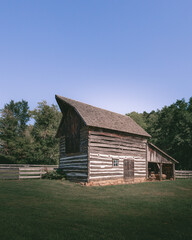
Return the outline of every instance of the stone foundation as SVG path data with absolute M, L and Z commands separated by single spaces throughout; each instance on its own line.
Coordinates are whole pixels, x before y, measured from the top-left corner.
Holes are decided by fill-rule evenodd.
M 136 178 L 132 181 L 128 181 L 128 180 L 126 181 L 123 179 L 108 180 L 98 181 L 92 181 L 88 183 L 84 183 L 83 185 L 90 186 L 100 186 L 115 185 L 130 184 L 138 183 L 143 182 L 147 181 L 146 180 L 146 178 Z

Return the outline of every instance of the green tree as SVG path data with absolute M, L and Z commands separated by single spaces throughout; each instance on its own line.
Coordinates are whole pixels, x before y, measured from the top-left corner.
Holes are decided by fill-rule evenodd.
M 151 113 L 143 112 L 142 114 L 134 113 L 135 112 L 128 114 L 153 137 L 149 140 L 180 162 L 178 166 L 177 164 L 177 168 L 186 169 L 192 169 L 192 98 L 190 98 L 188 104 L 184 99 L 178 100 L 174 103 L 169 106 L 165 106 L 161 110 L 153 111 L 149 112 Z
M 59 140 L 55 138 L 56 132 L 59 125 L 59 123 L 61 119 L 61 114 L 59 111 L 57 106 L 53 105 L 49 106 L 45 101 L 42 102 L 38 103 L 38 107 L 35 110 L 31 111 L 31 113 L 32 117 L 35 121 L 34 125 L 31 131 L 31 134 L 33 138 L 33 146 L 34 148 L 31 161 L 34 163 L 49 164 L 58 164 L 59 156 Z
M 177 100 L 176 103 L 172 104 L 169 107 L 165 106 L 159 113 L 157 122 L 158 130 L 155 136 L 155 140 L 157 145 L 162 149 L 168 153 L 179 161 L 179 167 L 183 169 L 192 169 L 192 165 L 191 152 L 192 148 L 191 143 L 192 140 L 191 135 L 192 128 L 191 127 L 192 114 L 188 110 L 189 103 L 188 105 L 183 98 L 182 100 Z
M 18 163 L 22 161 L 22 159 L 25 159 L 25 152 L 23 146 L 25 146 L 29 143 L 26 140 L 25 136 L 25 132 L 27 128 L 27 123 L 30 119 L 28 103 L 27 102 L 23 100 L 18 102 L 13 102 L 15 101 L 11 100 L 10 103 L 5 105 L 3 109 L 0 110 L 1 114 L 0 121 L 0 162 L 11 163 Z
M 126 115 L 131 117 L 136 123 L 146 130 L 147 129 L 147 125 L 146 120 L 143 114 L 142 113 L 138 113 L 134 111 L 128 114 L 126 114 Z

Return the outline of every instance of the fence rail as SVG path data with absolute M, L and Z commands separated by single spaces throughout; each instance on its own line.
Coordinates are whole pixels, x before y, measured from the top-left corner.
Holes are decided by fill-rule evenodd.
M 0 164 L 0 179 L 33 179 L 37 178 L 37 179 L 42 177 L 42 175 L 48 172 L 52 171 L 57 168 L 58 168 L 58 165 L 32 165 L 26 164 L 28 165 L 20 164 Z
M 177 179 L 183 179 L 192 178 L 192 171 L 188 170 L 175 170 L 176 178 Z
M 3 179 L 32 179 L 39 178 L 39 180 L 42 176 L 44 174 L 58 168 L 58 165 L 45 165 L 25 164 L 0 164 L 0 180 Z M 192 178 L 192 171 L 186 170 L 175 170 L 175 173 L 176 179 L 183 179 Z

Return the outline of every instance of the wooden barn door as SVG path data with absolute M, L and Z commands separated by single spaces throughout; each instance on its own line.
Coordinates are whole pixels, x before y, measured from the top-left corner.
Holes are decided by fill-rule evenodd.
M 126 180 L 130 180 L 130 181 L 134 180 L 134 160 L 124 160 L 124 179 Z

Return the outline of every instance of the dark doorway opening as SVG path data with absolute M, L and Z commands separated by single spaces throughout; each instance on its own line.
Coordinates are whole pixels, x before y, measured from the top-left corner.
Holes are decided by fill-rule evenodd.
M 173 177 L 173 165 L 171 164 L 163 164 L 162 167 L 162 174 L 166 175 L 166 179 L 173 179 L 174 175 Z
M 148 163 L 148 179 L 151 180 L 160 180 L 160 165 L 159 163 L 149 162 Z
M 159 174 L 160 172 L 160 164 L 151 162 L 149 162 L 148 165 L 148 176 L 150 176 L 152 172 L 152 175 L 154 173 L 155 174 Z
M 167 164 L 163 163 L 163 164 L 151 162 L 148 162 L 148 179 L 151 180 L 160 180 L 161 177 L 161 180 L 165 180 L 167 179 L 172 180 L 174 176 L 173 169 L 173 165 L 171 164 Z M 162 172 L 160 175 L 161 169 L 161 164 L 162 166 Z

